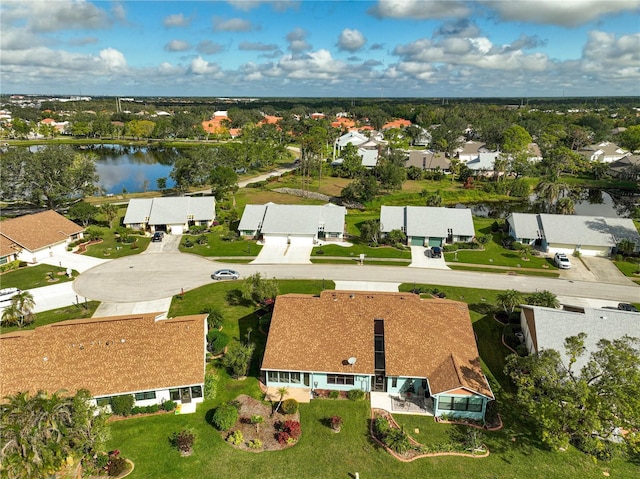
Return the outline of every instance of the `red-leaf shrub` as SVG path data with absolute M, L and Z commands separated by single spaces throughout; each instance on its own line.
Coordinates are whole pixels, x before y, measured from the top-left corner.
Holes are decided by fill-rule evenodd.
M 284 424 L 284 431 L 288 433 L 292 438 L 297 440 L 300 437 L 301 433 L 301 426 L 299 422 L 291 420 L 287 420 Z
M 279 444 L 287 444 L 291 436 L 286 432 L 282 431 L 276 434 L 276 437 Z

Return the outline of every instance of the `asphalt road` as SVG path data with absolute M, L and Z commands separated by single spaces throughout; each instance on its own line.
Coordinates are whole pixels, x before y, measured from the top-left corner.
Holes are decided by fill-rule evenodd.
M 215 262 L 199 256 L 181 253 L 163 252 L 132 256 L 111 261 L 88 270 L 79 276 L 72 285 L 78 295 L 95 300 L 111 302 L 132 302 L 153 300 L 169 297 L 198 287 L 213 281 L 210 277 L 215 270 L 225 267 L 237 270 L 243 278 L 259 271 L 264 277 L 283 279 L 319 279 L 353 281 L 375 281 L 431 284 L 500 290 L 513 289 L 523 292 L 533 292 L 546 289 L 557 295 L 630 302 L 640 302 L 640 286 L 565 280 L 553 278 L 460 271 L 436 270 L 389 266 L 317 264 L 309 265 L 268 265 L 228 264 Z

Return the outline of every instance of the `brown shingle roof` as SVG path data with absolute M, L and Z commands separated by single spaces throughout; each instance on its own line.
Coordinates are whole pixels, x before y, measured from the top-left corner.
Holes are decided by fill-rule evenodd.
M 295 294 L 279 296 L 276 301 L 262 365 L 262 369 L 344 373 L 374 375 L 374 319 L 384 319 L 386 375 L 391 376 L 428 377 L 433 394 L 463 386 L 493 398 L 492 393 L 480 366 L 479 356 L 467 306 L 463 303 L 436 299 L 422 300 L 412 293 L 398 293 L 323 291 L 319 297 Z M 350 357 L 357 357 L 356 363 L 352 366 L 345 361 Z
M 10 219 L 0 222 L 0 234 L 24 248 L 30 251 L 35 251 L 48 246 L 60 243 L 68 239 L 70 235 L 81 233 L 85 229 L 56 212 L 52 210 L 42 212 Z
M 185 316 L 155 321 L 156 314 L 145 314 L 66 321 L 40 327 L 33 330 L 0 335 L 0 398 L 21 391 L 35 392 L 39 390 L 54 391 L 64 388 L 72 394 L 79 389 L 88 389 L 93 396 L 99 396 L 204 383 L 206 315 Z
M 0 258 L 3 257 L 8 256 L 12 254 L 16 254 L 19 252 L 19 248 L 14 241 L 12 241 L 0 234 Z

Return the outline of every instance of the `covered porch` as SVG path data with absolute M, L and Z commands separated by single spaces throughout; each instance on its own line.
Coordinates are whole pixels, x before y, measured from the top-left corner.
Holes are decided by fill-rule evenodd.
M 433 399 L 410 393 L 400 393 L 392 394 L 385 392 L 370 392 L 371 407 L 385 410 L 395 414 L 410 414 L 434 416 L 433 405 Z
M 310 388 L 286 387 L 287 391 L 282 400 L 290 399 L 291 398 L 296 399 L 300 403 L 309 403 L 312 397 L 311 390 Z M 265 395 L 265 400 L 269 401 L 276 402 L 280 400 L 280 393 L 279 391 L 280 387 L 270 386 L 266 388 Z

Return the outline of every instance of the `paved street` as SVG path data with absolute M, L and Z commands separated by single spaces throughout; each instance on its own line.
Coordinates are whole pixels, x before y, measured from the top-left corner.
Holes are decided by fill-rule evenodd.
M 166 298 L 179 293 L 183 287 L 186 291 L 211 282 L 210 274 L 217 269 L 228 267 L 239 271 L 242 277 L 258 272 L 269 278 L 274 277 L 281 279 L 321 279 L 345 281 L 377 281 L 391 283 L 417 283 L 482 288 L 498 290 L 515 289 L 524 292 L 533 292 L 539 290 L 548 290 L 557 295 L 600 299 L 613 301 L 640 302 L 640 287 L 636 285 L 624 285 L 559 279 L 542 277 L 427 269 L 387 266 L 319 264 L 307 265 L 270 265 L 228 264 L 216 262 L 195 255 L 167 252 L 132 256 L 112 261 L 86 271 L 72 284 L 77 294 L 90 299 L 111 302 L 134 302 Z

